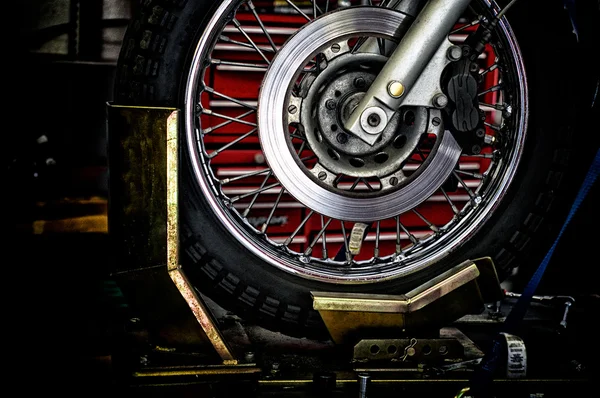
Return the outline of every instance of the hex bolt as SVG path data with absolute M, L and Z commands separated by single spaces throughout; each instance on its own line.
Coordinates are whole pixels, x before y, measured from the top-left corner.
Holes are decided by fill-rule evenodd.
M 336 43 L 331 46 L 331 48 L 332 52 L 336 53 L 340 51 L 341 48 L 339 44 L 337 43 Z
M 441 119 L 437 117 L 434 117 L 432 120 L 432 124 L 435 126 L 439 126 L 441 123 Z
M 323 171 L 319 172 L 318 176 L 319 180 L 324 181 L 327 177 L 327 173 Z
M 479 154 L 481 151 L 481 147 L 478 145 L 473 145 L 471 149 L 472 153 L 475 154 Z
M 447 56 L 450 61 L 459 61 L 462 56 L 463 52 L 461 48 L 457 46 L 451 46 L 447 51 Z
M 477 72 L 479 69 L 479 67 L 477 63 L 472 63 L 470 66 L 470 71 L 473 72 Z
M 479 129 L 475 131 L 477 132 L 475 133 L 478 138 L 483 138 L 485 135 L 485 130 L 483 129 Z
M 297 106 L 293 105 L 290 105 L 288 108 L 288 112 L 292 114 L 295 114 L 297 111 Z
M 330 99 L 326 101 L 326 108 L 330 110 L 334 110 L 336 106 L 336 102 L 332 99 Z
M 433 99 L 433 105 L 437 108 L 441 108 L 439 109 L 446 107 L 448 104 L 448 98 L 443 94 L 437 94 Z
M 363 77 L 358 77 L 354 79 L 354 83 L 355 87 L 360 88 L 364 88 L 366 83 Z
M 338 143 L 342 144 L 342 145 L 347 143 L 348 141 L 348 136 L 344 133 L 338 133 L 336 137 Z
M 389 181 L 390 185 L 394 186 L 398 184 L 398 178 L 396 177 L 391 177 Z
M 380 123 L 381 121 L 380 116 L 374 113 L 373 113 L 369 115 L 367 119 L 368 124 L 372 127 L 377 127 Z

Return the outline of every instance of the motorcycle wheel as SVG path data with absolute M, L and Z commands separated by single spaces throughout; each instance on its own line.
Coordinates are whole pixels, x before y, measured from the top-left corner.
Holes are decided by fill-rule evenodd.
M 465 259 L 491 255 L 504 277 L 547 243 L 547 221 L 562 215 L 561 192 L 570 194 L 569 161 L 572 148 L 573 121 L 577 116 L 572 82 L 576 76 L 566 59 L 573 42 L 560 9 L 548 19 L 527 21 L 537 40 L 502 19 L 479 64 L 482 80 L 478 90 L 486 127 L 482 145 L 464 150 L 449 179 L 429 179 L 435 189 L 417 201 L 397 193 L 415 183 L 441 151 L 441 138 L 425 134 L 429 110 L 421 104 L 403 109 L 393 131 L 368 154 L 339 127 L 341 116 L 327 116 L 328 98 L 335 102 L 331 110 L 341 115 L 368 86 L 383 63 L 397 26 L 411 22 L 408 16 L 384 7 L 361 7 L 355 14 L 333 7 L 347 2 L 306 1 L 256 2 L 232 0 L 144 0 L 126 34 L 117 69 L 115 101 L 122 104 L 176 107 L 182 109 L 181 240 L 182 265 L 196 287 L 226 308 L 272 329 L 299 336 L 324 337 L 321 320 L 312 307 L 310 291 L 360 292 L 401 294 Z M 466 26 L 481 15 L 489 17 L 499 9 L 495 3 L 475 0 L 455 28 Z M 380 51 L 366 54 L 352 49 L 366 37 L 374 39 Z M 563 99 L 560 114 L 550 115 L 547 99 L 559 91 Z M 451 34 L 448 39 L 458 45 L 470 27 Z M 323 39 L 325 26 L 340 33 Z M 286 153 L 294 163 L 276 159 L 277 153 Z M 547 62 L 544 57 L 549 54 L 566 54 Z M 351 247 L 358 236 L 360 252 Z M 320 26 L 324 15 L 336 15 Z M 391 181 L 394 176 L 406 177 L 405 181 Z M 283 142 L 266 137 L 286 136 Z M 273 220 L 286 220 L 288 225 L 279 225 Z M 354 151 L 343 146 L 355 142 Z M 319 198 L 302 194 L 315 191 Z M 263 93 L 267 86 L 274 94 Z

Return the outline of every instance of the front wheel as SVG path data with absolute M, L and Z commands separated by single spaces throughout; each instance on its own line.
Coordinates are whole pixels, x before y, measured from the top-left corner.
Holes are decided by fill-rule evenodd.
M 388 7 L 394 1 L 354 7 L 362 2 L 299 1 L 259 2 L 232 0 L 218 2 L 194 0 L 172 2 L 146 1 L 126 34 L 118 68 L 116 100 L 121 103 L 178 107 L 183 110 L 182 143 L 181 247 L 183 266 L 195 285 L 222 305 L 269 327 L 297 335 L 322 336 L 320 317 L 312 309 L 310 291 L 403 293 L 465 259 L 491 255 L 504 274 L 517 265 L 545 219 L 552 215 L 552 202 L 563 176 L 571 144 L 566 134 L 575 111 L 567 100 L 552 122 L 543 102 L 551 89 L 544 80 L 551 76 L 565 76 L 566 64 L 559 62 L 536 66 L 548 45 L 569 47 L 569 39 L 555 26 L 541 26 L 535 37 L 545 37 L 531 45 L 526 36 L 518 37 L 503 17 L 485 51 L 460 74 L 445 54 L 427 78 L 433 88 L 448 95 L 451 104 L 438 104 L 432 96 L 412 93 L 373 146 L 346 132 L 343 125 L 414 18 L 410 14 Z M 496 3 L 476 0 L 456 24 L 444 45 L 460 47 L 481 18 L 491 18 L 498 10 Z M 477 108 L 471 109 L 473 128 L 457 128 L 458 100 L 451 95 L 455 76 L 474 85 Z M 565 95 L 571 94 L 566 78 L 561 84 Z

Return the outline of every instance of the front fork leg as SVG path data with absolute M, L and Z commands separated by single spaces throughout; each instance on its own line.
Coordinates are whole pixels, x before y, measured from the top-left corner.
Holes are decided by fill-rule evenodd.
M 438 49 L 452 27 L 465 10 L 471 0 L 429 0 L 406 33 L 365 95 L 346 122 L 344 128 L 362 140 L 371 145 L 376 143 L 389 121 L 400 106 L 424 69 Z

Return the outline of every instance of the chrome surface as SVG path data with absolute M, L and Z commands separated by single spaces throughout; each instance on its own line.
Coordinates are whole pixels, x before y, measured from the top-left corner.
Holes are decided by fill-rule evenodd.
M 382 108 L 386 113 L 389 119 L 403 102 L 403 97 L 391 97 L 386 89 L 391 81 L 400 81 L 408 92 L 412 91 L 414 85 L 424 69 L 446 38 L 453 26 L 467 7 L 471 0 L 430 0 L 421 11 L 392 54 L 386 64 L 353 113 L 345 124 L 346 129 L 370 144 L 374 144 L 378 136 L 364 132 L 361 121 L 365 112 L 367 119 L 372 112 L 368 108 Z

